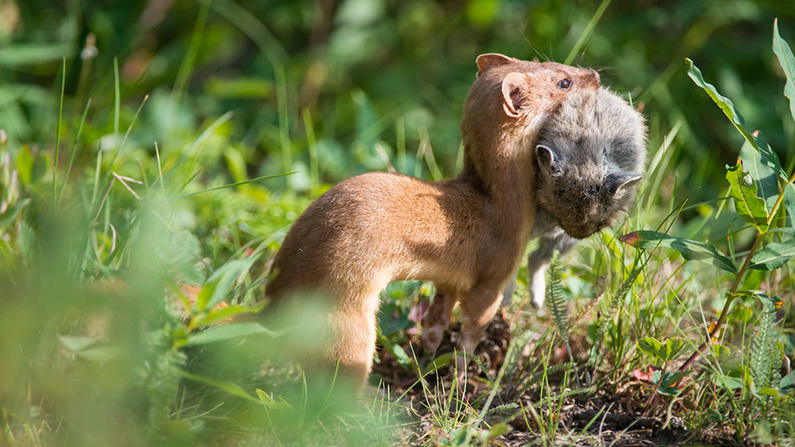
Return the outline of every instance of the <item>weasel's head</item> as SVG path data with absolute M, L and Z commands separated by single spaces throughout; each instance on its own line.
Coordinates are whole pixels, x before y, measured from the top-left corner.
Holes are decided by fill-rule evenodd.
M 638 182 L 642 179 L 646 157 L 645 142 L 646 128 L 642 116 L 623 100 L 605 89 L 594 92 L 584 92 L 568 97 L 551 117 L 541 132 L 535 151 L 535 168 L 537 175 L 536 195 L 538 205 L 548 210 L 568 234 L 577 238 L 587 237 L 604 227 L 612 225 L 621 213 L 629 209 L 634 202 Z
M 530 135 L 534 136 L 543 125 L 549 114 L 555 111 L 566 97 L 576 92 L 587 90 L 595 91 L 600 86 L 600 78 L 597 71 L 549 62 L 536 62 L 524 61 L 497 54 L 492 53 L 480 55 L 477 59 L 478 74 L 475 82 L 470 89 L 464 110 L 462 122 L 462 130 L 465 146 L 489 147 L 502 139 Z

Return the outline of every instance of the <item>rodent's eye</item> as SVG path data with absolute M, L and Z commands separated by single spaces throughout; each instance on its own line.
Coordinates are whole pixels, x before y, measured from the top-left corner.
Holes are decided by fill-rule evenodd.
M 567 78 L 560 80 L 557 85 L 557 87 L 563 90 L 569 90 L 572 84 L 572 80 L 570 78 Z

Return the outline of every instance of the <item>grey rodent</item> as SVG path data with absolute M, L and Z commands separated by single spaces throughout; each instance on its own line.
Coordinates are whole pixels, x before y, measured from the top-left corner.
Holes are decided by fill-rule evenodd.
M 538 248 L 528 256 L 529 288 L 533 304 L 540 309 L 544 301 L 545 275 L 555 249 L 564 254 L 576 245 L 577 239 L 586 237 L 613 223 L 623 211 L 628 211 L 634 202 L 638 183 L 645 171 L 646 155 L 646 127 L 642 115 L 622 99 L 604 88 L 596 90 L 584 90 L 568 96 L 549 120 L 540 135 L 536 150 L 537 186 L 537 214 L 531 238 L 539 238 Z M 511 299 L 515 281 L 510 281 L 504 292 L 504 304 Z

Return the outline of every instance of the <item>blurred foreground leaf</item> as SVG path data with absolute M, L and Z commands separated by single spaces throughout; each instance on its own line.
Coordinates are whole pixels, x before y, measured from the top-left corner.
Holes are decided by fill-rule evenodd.
M 278 333 L 270 330 L 257 323 L 237 323 L 228 325 L 213 327 L 205 331 L 195 334 L 189 336 L 186 343 L 187 346 L 201 345 L 234 339 L 251 335 L 265 334 L 271 337 L 277 337 Z

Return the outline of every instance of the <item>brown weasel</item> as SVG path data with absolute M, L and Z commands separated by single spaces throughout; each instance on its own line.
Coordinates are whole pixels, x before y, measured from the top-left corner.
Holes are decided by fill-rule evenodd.
M 463 171 L 455 178 L 432 182 L 404 175 L 379 172 L 355 176 L 336 185 L 310 205 L 291 228 L 273 262 L 274 276 L 265 293 L 276 300 L 308 293 L 319 294 L 329 300 L 330 309 L 326 320 L 333 334 L 325 350 L 326 361 L 339 364 L 341 371 L 359 387 L 365 384 L 372 363 L 376 339 L 376 317 L 380 291 L 391 281 L 414 279 L 433 281 L 442 296 L 440 316 L 446 327 L 454 303 L 460 302 L 463 327 L 459 347 L 472 353 L 488 323 L 495 314 L 503 288 L 517 266 L 532 229 L 536 206 L 535 198 L 534 150 L 540 129 L 568 95 L 584 89 L 597 90 L 600 81 L 595 71 L 558 64 L 522 61 L 497 54 L 485 54 L 477 57 L 478 77 L 470 89 L 464 108 L 461 129 L 466 156 Z

